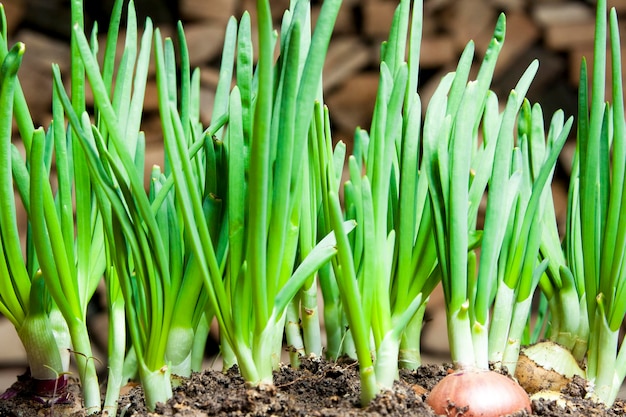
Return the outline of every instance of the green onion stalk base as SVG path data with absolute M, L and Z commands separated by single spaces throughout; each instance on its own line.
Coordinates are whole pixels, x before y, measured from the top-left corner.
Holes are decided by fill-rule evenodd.
M 616 356 L 619 344 L 619 329 L 614 331 L 610 328 L 606 318 L 600 311 L 602 309 L 597 309 L 595 324 L 595 330 L 591 334 L 590 345 L 588 354 L 588 358 L 587 378 L 593 386 L 592 398 L 608 406 L 612 405 L 615 401 L 619 390 L 624 379 L 626 359 L 623 347 L 619 350 L 619 354 Z
M 288 305 L 286 313 L 285 333 L 290 359 L 290 363 L 293 368 L 299 368 L 300 364 L 299 357 L 305 355 L 304 341 L 301 334 L 301 328 L 299 320 L 299 313 L 298 299 L 296 298 Z
M 482 369 L 489 369 L 489 350 L 488 323 L 482 323 L 475 320 L 471 328 L 472 340 L 472 344 L 475 354 L 475 366 Z M 497 365 L 500 362 L 493 362 Z
M 107 385 L 102 413 L 103 416 L 116 416 L 121 388 L 127 380 L 124 377 L 124 365 L 126 346 L 125 311 L 123 302 L 118 301 L 111 303 L 109 313 L 110 317 L 109 322 L 108 366 Z
M 68 369 L 64 364 L 62 359 L 53 334 L 51 330 L 49 317 L 44 313 L 26 317 L 22 325 L 18 331 L 18 335 L 25 349 L 29 365 L 30 373 L 34 383 L 34 395 L 45 397 L 57 396 L 59 392 L 64 389 L 67 381 L 67 377 L 66 373 Z
M 44 280 L 39 272 L 33 279 L 31 284 L 28 313 L 16 329 L 18 335 L 25 349 L 31 377 L 34 385 L 34 395 L 44 398 L 57 397 L 67 383 L 67 375 L 69 368 L 71 345 L 71 340 L 67 323 L 58 309 L 54 307 L 48 310 L 45 306 L 46 293 Z
M 499 367 L 506 367 L 511 374 L 514 374 L 520 351 L 522 338 L 525 329 L 532 305 L 532 294 L 523 300 L 517 300 L 516 290 L 507 286 L 505 283 L 498 287 L 492 322 L 489 330 L 488 345 L 488 353 L 489 361 Z
M 222 358 L 222 362 L 224 371 L 228 370 L 239 363 L 242 359 L 237 359 L 235 352 L 226 337 L 220 337 L 220 353 Z M 219 331 L 222 333 L 224 331 Z
M 509 332 L 509 337 L 502 358 L 502 365 L 506 367 L 511 374 L 514 374 L 519 356 L 521 345 L 522 336 L 527 322 L 527 317 L 529 317 L 532 303 L 532 296 L 528 296 L 525 300 L 519 301 L 515 304 L 513 311 L 513 318 L 511 322 L 511 326 Z
M 313 354 L 318 357 L 322 355 L 322 349 L 321 328 L 319 320 L 317 293 L 317 279 L 311 279 L 310 282 L 307 282 L 301 291 L 301 324 L 303 335 L 305 353 L 309 355 Z
M 254 338 L 251 347 L 250 343 L 235 339 L 233 341 L 233 345 L 224 342 L 226 338 L 222 338 L 221 348 L 223 354 L 225 348 L 229 350 L 229 354 L 235 363 L 229 363 L 230 366 L 237 364 L 242 377 L 249 384 L 253 386 L 268 385 L 273 384 L 273 370 L 278 364 L 275 351 L 275 330 L 273 324 L 268 324 L 262 332 Z M 229 369 L 224 362 L 224 370 Z
M 67 370 L 69 369 L 71 348 L 71 336 L 67 324 L 60 311 L 56 308 L 52 308 L 49 314 L 49 318 L 53 335 L 61 357 L 62 365 L 62 369 Z
M 148 410 L 154 410 L 158 402 L 165 402 L 172 397 L 173 393 L 172 391 L 171 374 L 169 367 L 165 365 L 156 370 L 150 370 L 143 364 L 139 364 L 139 373 L 140 379 L 144 392 L 145 399 Z
M 450 353 L 455 369 L 471 369 L 476 367 L 476 363 L 472 341 L 471 325 L 469 315 L 469 302 L 465 301 L 457 310 L 447 310 L 447 323 L 448 335 L 450 343 Z
M 393 388 L 394 381 L 398 379 L 398 358 L 400 347 L 400 338 L 398 338 L 396 332 L 392 330 L 387 333 L 381 342 L 376 352 L 375 369 L 375 375 L 377 384 L 380 389 L 389 390 Z
M 515 290 L 505 284 L 501 284 L 497 289 L 494 308 L 492 310 L 498 313 L 493 315 L 489 328 L 488 343 L 488 361 L 497 364 L 502 364 L 504 355 L 507 349 L 508 339 L 512 317 L 512 307 L 515 303 Z
M 199 321 L 194 333 L 194 340 L 191 355 L 191 370 L 194 372 L 198 372 L 202 371 L 205 352 L 206 348 L 206 344 L 208 340 L 211 327 L 206 314 L 203 314 Z
M 192 367 L 192 352 L 194 341 L 194 330 L 190 327 L 172 327 L 169 332 L 168 337 L 165 356 L 166 362 L 170 364 L 170 370 L 172 374 L 185 377 L 189 377 L 191 375 Z
M 335 277 L 332 269 L 329 263 L 320 268 L 319 273 L 319 281 L 324 302 L 322 312 L 326 337 L 326 342 L 325 357 L 330 360 L 336 360 L 342 353 L 343 338 L 345 326 L 343 322 L 342 307 L 341 305 Z
M 555 332 L 551 335 L 550 339 L 570 350 L 578 362 L 582 363 L 588 350 L 589 328 L 589 324 L 587 318 L 587 305 L 584 293 L 580 298 L 576 297 L 573 304 L 558 310 L 558 306 L 550 306 L 551 311 L 560 311 L 559 316 L 568 321 L 566 325 L 559 326 L 559 330 Z
M 95 364 L 95 360 L 92 354 L 91 343 L 85 322 L 77 319 L 68 323 L 74 349 L 73 351 L 79 373 L 80 381 L 81 381 L 85 412 L 89 415 L 99 412 L 102 406 L 101 401 L 100 388 Z
M 258 374 L 258 385 L 273 384 L 273 372 L 278 366 L 280 362 L 280 353 L 282 349 L 282 338 L 285 321 L 285 315 L 274 324 L 270 321 L 258 337 L 254 340 L 254 348 L 252 354 Z
M 374 366 L 368 366 L 366 367 L 361 367 L 359 370 L 360 375 L 361 391 L 361 395 L 360 399 L 361 403 L 361 406 L 366 406 L 375 398 L 379 391 L 378 385 L 377 384 Z M 360 360 L 359 363 L 363 363 Z
M 404 369 L 415 370 L 419 368 L 422 364 L 420 347 L 421 341 L 421 334 L 423 326 L 423 322 L 426 309 L 427 302 L 424 302 L 410 321 L 404 331 L 401 340 L 398 360 L 400 368 Z

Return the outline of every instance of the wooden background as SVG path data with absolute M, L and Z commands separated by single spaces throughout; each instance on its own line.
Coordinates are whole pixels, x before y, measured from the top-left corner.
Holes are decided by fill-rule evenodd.
M 500 11 L 507 14 L 507 35 L 504 49 L 499 60 L 493 89 L 505 95 L 532 59 L 540 59 L 540 70 L 529 94 L 531 100 L 541 102 L 547 115 L 557 108 L 563 108 L 569 115 L 575 111 L 575 89 L 581 57 L 591 57 L 595 9 L 592 0 L 425 0 L 425 6 L 421 64 L 422 72 L 420 91 L 426 102 L 442 75 L 454 68 L 461 51 L 470 38 L 476 42 L 478 59 L 491 37 L 495 21 Z M 380 43 L 386 36 L 397 0 L 344 0 L 329 53 L 325 75 L 325 93 L 337 134 L 346 141 L 357 126 L 368 126 L 378 79 L 378 52 Z M 50 62 L 58 62 L 64 73 L 68 72 L 69 0 L 5 0 L 11 39 L 26 42 L 27 50 L 20 76 L 30 105 L 37 122 L 45 125 L 49 119 Z M 229 17 L 254 8 L 255 0 L 135 0 L 140 22 L 148 15 L 167 33 L 171 33 L 176 21 L 180 19 L 184 22 L 190 47 L 192 65 L 201 67 L 203 75 L 203 120 L 208 123 L 212 92 L 216 81 L 224 30 Z M 104 33 L 112 0 L 87 1 L 87 27 L 97 20 Z M 154 84 L 147 89 L 145 127 L 150 138 L 156 105 Z M 271 4 L 277 23 L 288 0 L 272 0 Z M 609 4 L 626 17 L 626 0 L 610 0 Z M 317 12 L 322 1 L 313 1 L 313 7 Z
M 528 95 L 530 101 L 540 101 L 547 117 L 560 107 L 569 115 L 575 114 L 577 77 L 582 56 L 591 58 L 596 3 L 589 0 L 425 0 L 420 89 L 423 101 L 427 102 L 442 75 L 453 69 L 464 46 L 472 38 L 476 43 L 477 65 L 489 41 L 498 15 L 504 11 L 507 16 L 507 35 L 492 88 L 502 97 L 513 87 L 519 76 L 533 59 L 540 59 L 540 70 Z M 386 38 L 397 0 L 344 0 L 330 49 L 324 76 L 326 102 L 330 108 L 335 138 L 349 142 L 356 126 L 369 126 L 378 79 L 378 53 L 380 42 Z M 46 126 L 50 122 L 51 62 L 58 63 L 67 79 L 69 67 L 69 0 L 3 0 L 8 19 L 10 42 L 23 41 L 27 49 L 19 75 L 36 123 Z M 172 28 L 179 19 L 184 22 L 193 65 L 202 68 L 202 120 L 209 124 L 212 98 L 217 78 L 224 29 L 230 16 L 240 16 L 243 10 L 254 10 L 255 0 L 135 0 L 140 22 L 149 15 L 164 33 L 173 33 Z M 444 310 L 436 293 L 429 308 L 424 337 L 424 353 L 437 360 L 448 357 Z M 149 164 L 162 164 L 162 150 L 154 78 L 147 88 L 143 128 L 146 132 Z M 0 329 L 6 349 L 0 350 L 0 367 L 7 379 L 0 379 L 0 390 L 14 381 L 17 370 L 24 368 L 25 360 L 19 342 L 10 343 L 15 337 L 15 332 L 5 319 L 0 319 Z M 563 219 L 565 214 L 567 176 L 573 144 L 571 140 L 559 164 L 554 189 L 558 216 Z M 87 26 L 97 20 L 103 33 L 113 0 L 87 1 Z M 270 0 L 277 24 L 289 0 Z M 626 0 L 609 0 L 609 4 L 626 18 Z M 94 329 L 105 329 L 104 315 L 94 315 Z M 96 344 L 102 349 L 106 349 L 106 341 L 95 330 Z M 312 0 L 314 10 L 318 11 L 322 1 Z

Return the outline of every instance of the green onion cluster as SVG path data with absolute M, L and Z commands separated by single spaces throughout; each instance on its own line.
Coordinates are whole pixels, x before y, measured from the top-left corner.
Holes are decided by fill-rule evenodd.
M 313 28 L 309 2 L 293 0 L 275 32 L 269 0 L 258 0 L 256 26 L 248 13 L 228 21 L 211 125 L 205 129 L 200 121 L 200 72 L 191 68 L 183 27 L 178 25 L 177 40 L 164 39 L 148 18 L 140 36 L 133 1 L 116 0 L 101 59 L 96 27 L 88 37 L 83 27 L 82 0 L 73 0 L 70 90 L 53 65 L 52 122 L 48 128 L 35 128 L 17 77 L 25 45 L 8 46 L 4 12 L 0 45 L 0 310 L 13 324 L 26 349 L 32 378 L 65 385 L 71 352 L 78 366 L 87 411 L 115 415 L 120 389 L 130 378 L 141 381 L 149 409 L 172 396 L 172 376 L 199 371 L 211 321 L 218 323 L 224 369 L 237 365 L 244 379 L 253 385 L 271 384 L 286 340 L 291 364 L 296 368 L 302 355 L 351 356 L 359 361 L 364 405 L 382 389 L 392 389 L 400 368 L 416 369 L 421 365 L 420 336 L 428 298 L 438 284 L 443 287 L 452 360 L 457 367 L 505 367 L 513 373 L 521 346 L 545 336 L 571 351 L 578 362 L 587 361 L 587 378 L 595 384 L 597 398 L 610 405 L 626 372 L 626 354 L 618 334 L 626 312 L 623 270 L 626 237 L 622 207 L 626 154 L 619 36 L 615 11 L 610 16 L 613 104 L 604 104 L 606 1 L 599 1 L 593 79 L 589 100 L 585 62 L 581 70 L 577 147 L 570 190 L 567 232 L 562 244 L 556 223 L 550 186 L 558 156 L 574 123 L 558 110 L 545 130 L 542 108 L 524 98 L 539 66 L 533 61 L 503 103 L 490 88 L 506 31 L 505 15 L 499 17 L 492 40 L 473 80 L 474 44 L 469 41 L 454 72 L 444 76 L 425 109 L 417 92 L 423 7 L 420 0 L 400 0 L 387 41 L 381 45 L 379 88 L 370 129 L 356 129 L 351 156 L 343 142 L 333 144 L 330 111 L 324 106 L 322 70 L 341 0 L 325 0 Z M 87 305 L 101 281 L 105 284 L 109 314 L 108 383 L 103 407 L 86 325 Z M 151 66 L 155 68 L 165 155 L 162 166 L 145 167 L 146 138 L 141 130 L 144 96 Z M 531 327 L 529 319 L 535 297 L 541 297 L 541 320 Z M 11 141 L 13 120 L 17 124 L 24 152 Z M 93 91 L 94 109 L 86 111 L 85 89 Z M 26 230 L 18 229 L 18 210 L 27 213 Z M 318 287 L 323 297 L 323 327 L 318 312 Z M 125 10 L 126 38 L 117 39 Z M 479 211 L 484 205 L 484 224 L 479 224 Z
M 580 73 L 576 152 L 574 156 L 568 200 L 568 212 L 565 237 L 562 249 L 556 245 L 554 234 L 545 236 L 542 253 L 553 268 L 544 285 L 553 324 L 548 329 L 549 337 L 567 348 L 577 360 L 586 362 L 586 377 L 593 386 L 592 397 L 606 404 L 612 404 L 626 375 L 626 346 L 619 334 L 626 312 L 625 276 L 623 267 L 626 232 L 623 205 L 625 193 L 623 180 L 626 163 L 624 100 L 622 80 L 620 37 L 615 8 L 607 15 L 606 1 L 598 1 L 597 8 L 592 78 L 589 83 L 586 61 L 582 62 Z M 610 90 L 606 88 L 607 62 L 607 48 L 610 52 Z

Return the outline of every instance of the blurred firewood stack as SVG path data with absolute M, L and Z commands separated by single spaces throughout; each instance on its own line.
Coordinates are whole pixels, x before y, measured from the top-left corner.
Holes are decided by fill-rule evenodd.
M 563 108 L 571 115 L 575 107 L 575 88 L 581 56 L 591 56 L 594 24 L 594 3 L 586 0 L 425 0 L 421 69 L 421 98 L 426 102 L 443 74 L 453 69 L 464 46 L 472 38 L 475 42 L 479 57 L 490 39 L 495 21 L 500 11 L 507 14 L 507 38 L 498 65 L 494 88 L 504 95 L 532 59 L 538 58 L 541 64 L 540 71 L 529 95 L 532 101 L 541 101 L 547 114 L 558 108 Z M 344 0 L 329 53 L 325 77 L 325 93 L 338 139 L 349 140 L 355 126 L 368 126 L 377 87 L 378 73 L 377 63 L 380 43 L 386 36 L 398 0 Z M 24 41 L 28 47 L 21 73 L 22 83 L 36 121 L 44 125 L 50 120 L 49 93 L 51 89 L 50 62 L 58 62 L 66 75 L 68 70 L 69 11 L 67 2 L 60 0 L 5 0 L 4 5 L 8 18 L 11 41 Z M 208 123 L 211 112 L 211 97 L 216 82 L 224 30 L 230 15 L 239 16 L 243 10 L 254 10 L 256 1 L 250 0 L 135 0 L 141 22 L 149 14 L 167 35 L 179 19 L 184 22 L 189 43 L 192 65 L 201 67 L 203 76 L 203 120 Z M 157 105 L 154 83 L 150 84 L 146 97 L 144 126 L 148 137 L 158 143 Z M 87 26 L 97 20 L 103 33 L 113 0 L 103 0 L 96 6 L 87 1 Z M 276 23 L 290 0 L 271 0 Z M 616 7 L 626 20 L 626 0 L 609 0 L 610 6 Z M 313 0 L 314 10 L 319 10 L 322 2 Z M 153 149 L 157 161 L 159 149 Z

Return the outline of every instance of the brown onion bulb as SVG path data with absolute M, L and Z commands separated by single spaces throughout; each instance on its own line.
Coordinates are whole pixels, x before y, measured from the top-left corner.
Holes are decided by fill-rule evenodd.
M 515 376 L 520 385 L 524 388 L 527 393 L 531 395 L 540 391 L 553 391 L 559 393 L 572 379 L 576 375 L 585 378 L 585 372 L 580 367 L 570 351 L 559 345 L 553 342 L 545 341 L 523 348 L 520 353 L 515 371 Z
M 522 387 L 509 377 L 495 372 L 479 369 L 460 369 L 446 376 L 434 387 L 427 399 L 428 404 L 438 415 L 462 415 L 466 417 L 495 417 L 513 413 L 523 410 L 531 411 L 531 405 L 529 397 Z

